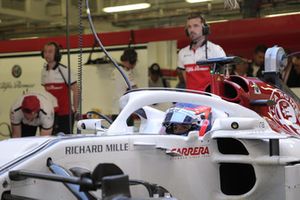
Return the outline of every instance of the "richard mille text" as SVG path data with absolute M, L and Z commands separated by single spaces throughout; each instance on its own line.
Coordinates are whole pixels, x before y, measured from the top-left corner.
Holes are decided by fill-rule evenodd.
M 115 144 L 97 145 L 79 145 L 69 146 L 65 147 L 65 153 L 66 155 L 79 154 L 85 154 L 96 153 L 100 153 L 104 151 L 107 152 L 111 152 L 128 151 L 129 149 L 129 145 L 128 143 L 124 143 L 122 144 Z

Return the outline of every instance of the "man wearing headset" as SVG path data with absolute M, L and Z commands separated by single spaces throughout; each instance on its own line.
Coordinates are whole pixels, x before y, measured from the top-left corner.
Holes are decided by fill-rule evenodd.
M 187 89 L 199 90 L 204 91 L 210 82 L 210 66 L 199 66 L 195 63 L 200 60 L 204 60 L 210 58 L 225 57 L 226 55 L 224 51 L 220 46 L 213 43 L 207 40 L 207 36 L 210 34 L 209 27 L 206 23 L 204 18 L 199 14 L 191 14 L 187 19 L 185 31 L 191 42 L 190 45 L 180 50 L 178 56 L 178 65 L 177 69 L 178 73 L 182 73 L 186 84 Z
M 70 79 L 70 88 L 72 92 L 73 96 L 73 104 L 71 112 L 69 110 L 69 84 L 68 86 L 69 81 L 68 68 L 60 63 L 61 57 L 60 49 L 58 44 L 54 42 L 48 42 L 44 47 L 41 53 L 42 57 L 46 62 L 42 70 L 41 83 L 47 91 L 57 98 L 58 105 L 58 109 L 55 113 L 55 121 L 54 125 L 53 136 L 60 132 L 67 134 L 71 134 L 73 129 L 74 119 L 74 115 L 77 111 L 78 105 L 78 92 L 77 83 L 75 78 L 75 74 L 71 74 Z M 71 128 L 69 124 L 69 120 L 70 112 L 72 119 Z

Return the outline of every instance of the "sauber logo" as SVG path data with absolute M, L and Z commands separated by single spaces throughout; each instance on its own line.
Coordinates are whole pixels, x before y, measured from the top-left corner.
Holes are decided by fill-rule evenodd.
M 190 65 L 192 64 L 188 65 L 185 65 L 185 70 L 187 73 L 197 71 L 208 71 L 209 69 L 209 67 L 207 66 L 199 66 L 195 64 Z
M 270 99 L 277 103 L 273 106 L 269 107 L 269 113 L 272 117 L 275 122 L 289 133 L 300 134 L 300 121 L 299 123 L 300 116 L 299 107 L 298 105 L 292 98 L 278 90 L 275 90 L 272 94 Z
M 209 148 L 206 146 L 201 146 L 199 147 L 190 147 L 174 148 L 170 151 L 173 152 L 175 152 L 181 155 L 182 156 L 196 156 L 205 155 L 209 155 Z

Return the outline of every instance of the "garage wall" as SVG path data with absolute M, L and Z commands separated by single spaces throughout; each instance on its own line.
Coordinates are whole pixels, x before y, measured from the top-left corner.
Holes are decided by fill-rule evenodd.
M 210 40 L 222 46 L 228 54 L 245 56 L 247 58 L 251 58 L 254 47 L 258 44 L 265 44 L 269 46 L 278 45 L 288 49 L 292 52 L 299 51 L 300 47 L 299 38 L 300 30 L 297 26 L 300 21 L 300 15 L 294 15 L 281 17 L 256 19 L 238 20 L 211 24 L 212 35 L 208 36 Z M 28 90 L 41 90 L 40 81 L 40 72 L 43 61 L 40 57 L 40 50 L 44 44 L 50 41 L 56 41 L 66 48 L 66 37 L 62 36 L 61 37 L 43 38 L 13 41 L 6 40 L 0 42 L 0 92 L 1 98 L 0 111 L 0 133 L 3 127 L 1 123 L 8 122 L 8 111 L 11 104 L 15 98 Z M 138 83 L 140 87 L 146 86 L 147 80 L 147 67 L 154 62 L 158 62 L 164 69 L 174 69 L 176 61 L 173 52 L 183 47 L 189 43 L 188 38 L 185 36 L 183 27 L 171 27 L 169 28 L 159 28 L 129 31 L 124 31 L 108 33 L 101 33 L 101 37 L 102 41 L 105 46 L 114 47 L 118 45 L 127 45 L 134 34 L 135 44 L 142 44 L 172 40 L 177 42 L 171 44 L 172 47 L 172 57 L 166 57 L 162 56 L 161 50 L 168 51 L 170 45 L 164 45 L 152 44 L 148 46 L 148 50 L 139 50 L 139 60 L 137 69 L 139 76 Z M 87 94 L 84 94 L 83 103 L 83 112 L 94 107 L 99 108 L 105 113 L 109 113 L 108 106 L 103 106 L 110 102 L 105 99 L 110 99 L 107 86 L 108 82 L 101 83 L 97 82 L 97 77 L 104 81 L 108 76 L 112 70 L 110 66 L 92 66 L 84 68 L 84 77 L 92 77 L 85 85 Z M 83 47 L 90 48 L 95 42 L 93 35 L 89 34 L 83 36 Z M 11 73 L 13 65 L 20 65 L 22 70 L 22 76 L 18 78 L 14 78 Z M 70 48 L 77 48 L 78 44 L 78 36 L 70 36 Z M 77 54 L 72 54 L 71 65 L 75 72 L 77 69 Z M 121 56 L 122 50 L 112 51 L 112 55 L 117 59 Z M 84 53 L 83 60 L 87 60 L 88 53 Z M 63 63 L 66 64 L 66 56 L 63 56 Z M 106 101 L 102 106 L 100 100 Z M 85 108 L 85 104 L 90 106 Z M 91 84 L 90 80 L 95 81 Z M 88 99 L 91 99 L 90 105 Z M 16 54 L 12 52 L 20 52 Z M 96 94 L 102 96 L 94 96 Z M 10 56 L 15 55 L 15 57 Z
M 40 52 L 26 52 L 28 53 L 0 54 L 0 66 L 1 70 L 0 77 L 0 94 L 1 98 L 0 109 L 0 132 L 8 132 L 8 130 L 4 123 L 9 123 L 9 111 L 10 107 L 19 96 L 28 91 L 44 91 L 43 87 L 40 85 L 41 75 L 41 69 L 45 61 L 40 56 Z M 82 101 L 83 113 L 93 109 L 101 110 L 102 113 L 106 114 L 110 113 L 112 104 L 111 99 L 111 92 L 114 87 L 114 83 L 111 77 L 111 73 L 114 68 L 109 64 L 99 64 L 95 65 L 83 65 L 83 78 L 82 82 L 83 88 L 83 97 Z M 146 87 L 148 83 L 147 75 L 148 59 L 147 45 L 139 45 L 143 48 L 136 49 L 138 56 L 138 64 L 134 71 L 136 77 L 136 81 L 139 87 Z M 118 61 L 126 45 L 121 47 L 108 48 L 111 56 Z M 78 53 L 71 53 L 71 69 L 76 72 L 78 64 Z M 16 78 L 12 75 L 12 68 L 18 64 L 23 72 L 20 77 Z M 98 52 L 93 53 L 92 59 L 101 57 L 105 54 Z M 89 53 L 83 53 L 83 64 L 88 60 Z M 67 66 L 67 56 L 64 54 L 61 62 Z
M 300 30 L 297 25 L 300 23 L 300 14 L 295 15 L 268 18 L 260 18 L 233 20 L 210 24 L 211 34 L 208 39 L 222 46 L 226 53 L 232 55 L 240 55 L 246 58 L 252 58 L 254 48 L 259 44 L 264 44 L 270 47 L 277 45 L 289 50 L 292 52 L 299 51 L 300 47 L 299 38 Z M 125 45 L 134 38 L 134 44 L 139 44 L 153 42 L 173 40 L 177 40 L 177 48 L 179 49 L 189 44 L 189 41 L 184 32 L 184 27 L 169 27 L 124 31 L 115 32 L 99 33 L 104 46 Z M 66 36 L 59 36 L 61 37 L 44 38 L 21 40 L 6 40 L 0 41 L 0 53 L 15 52 L 20 52 L 40 50 L 47 41 L 56 41 L 66 47 Z M 94 36 L 91 34 L 85 34 L 83 37 L 83 47 L 90 48 L 94 43 Z M 78 48 L 78 35 L 70 36 L 70 44 L 71 48 Z

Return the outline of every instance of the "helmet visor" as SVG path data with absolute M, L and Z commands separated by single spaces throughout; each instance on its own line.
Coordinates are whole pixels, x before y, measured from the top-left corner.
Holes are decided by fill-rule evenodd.
M 193 111 L 185 110 L 181 108 L 177 108 L 175 107 L 169 109 L 164 121 L 162 125 L 166 127 L 166 133 L 169 134 L 183 135 L 187 135 L 191 128 L 194 121 L 193 115 Z
M 181 108 L 170 108 L 165 118 L 164 123 L 175 123 L 188 124 L 192 124 L 194 120 L 194 113 L 193 111 L 185 110 Z

